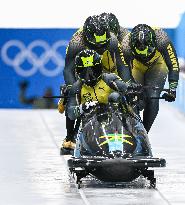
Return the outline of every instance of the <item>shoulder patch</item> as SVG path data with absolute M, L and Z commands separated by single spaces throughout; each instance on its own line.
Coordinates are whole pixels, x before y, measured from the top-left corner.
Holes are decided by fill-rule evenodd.
M 83 38 L 83 34 L 82 36 L 83 31 L 82 33 L 83 30 L 78 30 L 73 36 L 71 40 L 73 42 L 78 42 L 82 40 Z

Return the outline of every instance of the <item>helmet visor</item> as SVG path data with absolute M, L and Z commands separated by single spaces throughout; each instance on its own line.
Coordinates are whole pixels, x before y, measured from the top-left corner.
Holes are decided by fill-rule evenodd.
M 100 76 L 101 76 L 102 72 L 102 68 L 101 64 L 97 64 L 97 65 L 89 67 L 77 67 L 76 71 L 77 71 L 79 78 L 88 85 L 94 85 L 94 82 L 95 84 Z
M 106 31 L 103 35 L 99 35 L 95 33 L 91 34 L 86 36 L 89 43 L 90 43 L 97 46 L 101 46 L 106 44 L 110 39 L 107 35 Z
M 146 57 L 151 55 L 155 50 L 155 47 L 143 45 L 138 45 L 140 46 L 134 47 L 135 51 L 135 52 L 137 55 L 141 55 Z

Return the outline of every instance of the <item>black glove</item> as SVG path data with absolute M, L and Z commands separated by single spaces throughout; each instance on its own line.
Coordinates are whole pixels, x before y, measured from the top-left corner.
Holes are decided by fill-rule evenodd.
M 168 93 L 164 93 L 162 96 L 166 101 L 171 102 L 175 101 L 176 95 L 176 90 L 178 83 L 177 81 L 170 81 L 169 84 L 169 92 Z
M 65 85 L 61 85 L 60 88 L 60 92 L 62 96 L 67 97 L 70 90 L 71 86 L 68 86 L 64 84 Z
M 68 94 L 69 94 L 71 87 L 72 86 L 68 86 L 64 84 L 65 85 L 61 85 L 60 88 L 60 93 L 63 99 L 64 99 L 63 102 L 64 106 L 67 102 Z
M 168 93 L 164 93 L 162 96 L 165 100 L 166 101 L 171 102 L 175 101 L 176 95 L 176 91 L 174 88 L 172 91 L 170 88 Z

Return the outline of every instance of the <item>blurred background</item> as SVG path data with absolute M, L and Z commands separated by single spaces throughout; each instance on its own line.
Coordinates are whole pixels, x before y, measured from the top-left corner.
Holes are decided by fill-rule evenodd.
M 74 0 L 63 1 L 59 0 L 47 1 L 36 0 L 28 1 L 19 0 L 13 1 L 7 0 L 6 2 L 1 0 L 0 15 L 0 108 L 56 108 L 56 101 L 51 100 L 49 101 L 41 99 L 43 95 L 51 96 L 52 95 L 59 95 L 59 86 L 64 83 L 63 76 L 63 72 L 66 47 L 73 34 L 78 28 L 82 26 L 86 18 L 90 15 L 99 14 L 103 12 L 111 12 L 115 14 L 119 20 L 121 26 L 126 27 L 130 29 L 138 23 L 146 23 L 151 26 L 164 28 L 173 42 L 177 52 L 182 72 L 180 79 L 176 102 L 172 104 L 185 112 L 184 98 L 185 96 L 184 86 L 185 82 L 183 75 L 185 68 L 185 0 L 174 1 L 158 0 L 153 1 L 147 0 L 131 0 L 127 1 L 123 0 L 96 0 L 90 1 L 84 0 L 72 1 Z

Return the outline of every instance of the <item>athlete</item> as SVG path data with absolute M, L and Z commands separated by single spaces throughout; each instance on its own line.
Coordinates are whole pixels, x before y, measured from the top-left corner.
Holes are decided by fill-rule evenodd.
M 98 15 L 100 16 L 91 16 L 87 18 L 82 29 L 79 29 L 73 36 L 71 40 L 67 49 L 65 62 L 64 73 L 64 78 L 66 85 L 66 93 L 68 93 L 72 84 L 76 82 L 77 78 L 75 71 L 75 58 L 78 53 L 83 50 L 88 48 L 96 50 L 102 57 L 103 72 L 112 73 L 118 74 L 123 81 L 128 82 L 132 82 L 133 79 L 131 73 L 129 66 L 125 62 L 121 47 L 118 41 L 116 36 L 110 32 L 109 26 L 107 20 L 104 16 Z M 66 138 L 63 143 L 62 148 L 73 149 L 75 144 L 74 145 L 75 139 L 74 141 L 75 129 L 75 121 L 68 118 L 67 112 L 66 115 L 66 124 L 67 134 Z M 62 102 L 60 99 L 59 104 L 59 113 Z M 68 96 L 68 94 L 65 95 Z
M 172 44 L 167 35 L 165 31 L 161 29 L 153 28 L 145 24 L 139 24 L 132 29 L 131 33 L 126 35 L 122 41 L 123 54 L 125 58 L 126 63 L 130 65 L 132 70 L 132 74 L 137 83 L 146 86 L 160 87 L 158 90 L 150 89 L 146 90 L 146 97 L 144 101 L 143 123 L 148 133 L 158 113 L 159 107 L 159 99 L 152 99 L 149 97 L 159 97 L 162 90 L 164 86 L 166 78 L 168 75 L 169 87 L 169 92 L 162 95 L 168 101 L 175 101 L 176 95 L 176 89 L 178 84 L 179 74 L 179 65 L 175 49 Z
M 102 57 L 98 53 L 93 50 L 86 49 L 80 52 L 76 57 L 75 63 L 76 67 L 76 72 L 79 78 L 73 85 L 70 90 L 68 105 L 67 107 L 68 111 L 68 115 L 70 119 L 75 119 L 79 117 L 81 113 L 97 103 L 102 104 L 108 104 L 108 97 L 114 90 L 119 91 L 125 94 L 127 89 L 128 85 L 124 82 L 118 76 L 114 74 L 102 73 L 103 68 L 102 63 Z

